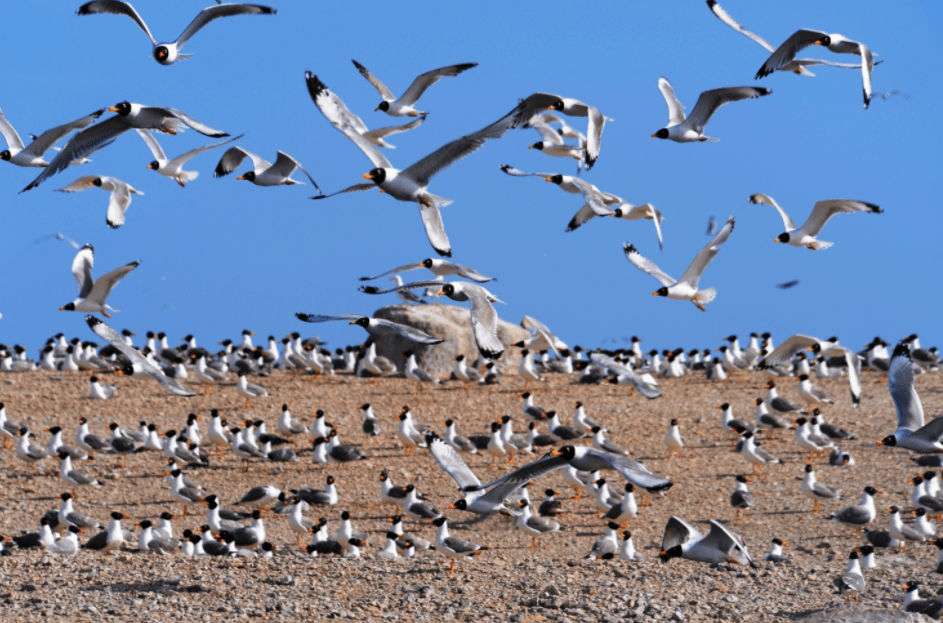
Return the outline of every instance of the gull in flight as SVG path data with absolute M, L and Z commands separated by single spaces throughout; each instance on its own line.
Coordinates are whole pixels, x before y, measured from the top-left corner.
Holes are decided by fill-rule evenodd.
M 461 73 L 476 66 L 478 63 L 464 63 L 432 70 L 418 76 L 400 98 L 396 98 L 387 86 L 374 76 L 362 65 L 355 60 L 351 60 L 363 77 L 369 81 L 379 92 L 383 100 L 374 111 L 382 111 L 392 116 L 406 116 L 417 117 L 426 115 L 429 113 L 417 110 L 413 107 L 426 90 L 437 82 L 443 77 L 456 76 Z
M 0 109 L 0 131 L 7 143 L 7 149 L 0 151 L 0 159 L 22 167 L 46 167 L 50 164 L 43 159 L 43 155 L 56 143 L 74 130 L 80 130 L 89 126 L 106 111 L 103 108 L 81 118 L 46 131 L 32 141 L 29 146 L 25 146 L 19 135 Z
M 396 169 L 373 143 L 354 131 L 347 133 L 347 137 L 358 146 L 376 167 L 362 176 L 372 182 L 357 184 L 333 193 L 311 198 L 322 199 L 343 193 L 365 191 L 377 186 L 385 193 L 400 201 L 415 201 L 418 205 L 427 237 L 438 254 L 449 258 L 452 252 L 439 209 L 452 203 L 450 199 L 435 196 L 428 192 L 427 187 L 436 174 L 479 149 L 489 139 L 500 139 L 507 131 L 522 126 L 537 114 L 537 103 L 531 97 L 521 102 L 504 117 L 480 130 L 461 137 L 441 147 L 403 170 Z
M 130 3 L 117 0 L 96 0 L 82 5 L 77 11 L 77 15 L 107 14 L 124 15 L 132 19 L 145 32 L 152 44 L 152 54 L 156 61 L 163 65 L 171 65 L 178 60 L 189 59 L 193 55 L 179 53 L 191 37 L 210 22 L 219 18 L 239 15 L 260 14 L 275 14 L 277 10 L 263 5 L 226 3 L 205 8 L 197 15 L 176 40 L 172 42 L 160 43 L 155 39 L 144 21 Z
M 481 354 L 488 359 L 498 359 L 503 353 L 504 347 L 497 335 L 497 326 L 498 316 L 491 303 L 502 302 L 481 285 L 464 282 L 450 282 L 442 285 L 438 295 L 444 295 L 455 301 L 471 303 L 470 319 L 475 340 Z M 440 283 L 432 281 L 422 281 L 405 284 L 394 288 L 382 289 L 371 286 L 360 286 L 359 291 L 370 294 L 383 294 L 406 289 L 431 287 Z
M 920 398 L 914 386 L 914 372 L 911 354 L 906 342 L 900 342 L 893 351 L 888 374 L 888 388 L 895 406 L 898 424 L 897 431 L 876 443 L 880 445 L 903 448 L 920 453 L 943 453 L 943 444 L 940 439 L 943 435 L 943 416 L 935 418 L 929 424 L 924 424 L 924 412 Z
M 760 79 L 789 66 L 794 62 L 795 55 L 803 49 L 811 45 L 824 46 L 833 53 L 844 54 L 853 54 L 861 56 L 862 84 L 864 108 L 868 108 L 872 97 L 871 88 L 871 74 L 874 65 L 872 52 L 865 44 L 851 40 L 837 33 L 829 34 L 819 30 L 801 29 L 794 33 L 773 52 L 767 60 L 756 73 L 755 79 Z
M 350 320 L 349 324 L 361 326 L 374 337 L 385 335 L 383 329 L 389 329 L 410 340 L 425 344 L 435 344 L 443 342 L 443 339 L 431 336 L 420 330 L 410 326 L 379 318 L 372 318 L 365 316 L 348 314 L 344 315 L 334 316 L 315 314 L 295 313 L 297 319 L 310 323 L 316 323 L 339 320 Z
M 351 132 L 356 132 L 375 145 L 392 149 L 397 147 L 383 141 L 385 137 L 410 130 L 419 127 L 425 120 L 425 114 L 412 122 L 399 126 L 390 126 L 371 131 L 366 126 L 359 116 L 350 111 L 341 99 L 327 88 L 316 75 L 306 70 L 305 75 L 306 83 L 310 97 L 318 109 L 331 123 L 338 130 L 347 136 Z
M 781 242 L 797 247 L 804 247 L 814 250 L 822 250 L 831 247 L 835 243 L 817 240 L 817 236 L 831 218 L 835 215 L 841 213 L 867 212 L 880 214 L 884 211 L 877 205 L 861 201 L 838 199 L 817 201 L 812 212 L 802 227 L 797 229 L 794 223 L 787 213 L 769 196 L 757 193 L 750 196 L 749 200 L 755 204 L 765 204 L 776 208 L 782 218 L 786 231 L 777 237 L 773 242 Z
M 845 357 L 847 365 L 848 377 L 853 405 L 856 409 L 860 400 L 861 390 L 859 375 L 861 365 L 859 356 L 853 351 L 839 344 L 836 337 L 823 340 L 810 336 L 796 334 L 787 339 L 757 362 L 756 367 L 761 370 L 773 368 L 789 361 L 798 353 L 803 350 L 813 352 L 815 357 Z
M 76 299 L 60 308 L 60 311 L 98 312 L 105 316 L 111 318 L 107 311 L 118 311 L 105 303 L 115 285 L 139 265 L 141 261 L 134 261 L 118 268 L 102 276 L 97 280 L 93 280 L 91 273 L 94 260 L 94 249 L 91 244 L 86 244 L 79 251 L 75 257 L 72 266 L 72 272 L 77 282 L 79 291 Z
M 640 270 L 650 275 L 660 282 L 663 286 L 651 294 L 655 296 L 662 296 L 679 300 L 690 300 L 700 311 L 707 311 L 703 305 L 712 301 L 716 295 L 716 290 L 712 288 L 698 290 L 698 283 L 704 271 L 719 251 L 720 245 L 726 242 L 734 228 L 735 219 L 731 216 L 720 231 L 695 257 L 680 279 L 676 280 L 659 269 L 655 263 L 641 256 L 633 245 L 625 243 L 623 248 L 627 259 Z
M 242 138 L 244 134 L 225 141 L 193 149 L 171 160 L 167 158 L 160 145 L 150 131 L 142 129 L 137 129 L 138 133 L 153 154 L 154 160 L 146 166 L 175 181 L 183 188 L 187 182 L 195 180 L 200 173 L 196 171 L 183 171 L 183 165 L 199 154 Z
M 706 125 L 718 108 L 727 103 L 764 96 L 772 93 L 771 89 L 751 87 L 727 87 L 705 91 L 701 93 L 690 116 L 686 117 L 681 104 L 675 95 L 672 85 L 664 78 L 659 78 L 658 86 L 668 106 L 669 114 L 668 125 L 650 136 L 680 142 L 720 141 L 719 139 L 708 137 L 703 134 Z
M 125 355 L 131 361 L 131 371 L 135 373 L 142 372 L 152 377 L 162 386 L 169 391 L 177 395 L 187 397 L 197 395 L 182 386 L 177 379 L 166 376 L 160 368 L 152 364 L 137 350 L 125 342 L 121 335 L 104 322 L 91 315 L 87 315 L 85 319 L 89 327 L 100 337 L 105 340 L 113 347 Z
M 429 269 L 432 273 L 439 277 L 455 275 L 480 283 L 483 283 L 495 280 L 495 278 L 487 277 L 479 273 L 472 268 L 446 260 L 439 259 L 428 258 L 417 264 L 409 264 L 392 269 L 374 276 L 362 277 L 358 280 L 365 281 L 370 281 L 386 275 L 408 271 L 423 268 Z
M 851 69 L 860 69 L 862 64 L 854 64 L 838 63 L 824 60 L 807 58 L 799 59 L 794 58 L 775 70 L 789 72 L 799 75 L 816 76 L 806 68 L 812 66 L 827 66 Z M 773 53 L 777 50 L 768 42 L 757 34 L 747 30 L 730 16 L 715 0 L 706 0 L 708 7 L 721 21 L 736 31 L 751 39 L 769 52 Z
M 104 176 L 85 176 L 58 190 L 58 192 L 80 192 L 94 186 L 111 192 L 107 211 L 106 222 L 109 227 L 116 229 L 122 226 L 125 221 L 125 213 L 131 202 L 131 194 L 145 195 L 144 193 L 135 189 L 126 183 L 116 178 Z
M 176 134 L 189 127 L 202 134 L 215 138 L 229 136 L 227 133 L 214 129 L 199 122 L 181 111 L 171 108 L 154 107 L 123 101 L 107 109 L 118 114 L 104 121 L 91 126 L 75 134 L 43 171 L 26 187 L 20 192 L 24 192 L 36 187 L 50 177 L 63 171 L 74 162 L 81 161 L 85 156 L 109 145 L 123 133 L 136 128 L 156 130 L 171 134 Z
M 510 165 L 501 165 L 501 170 L 509 175 L 519 177 L 539 177 L 556 185 L 567 193 L 583 195 L 585 203 L 569 222 L 566 232 L 573 231 L 596 216 L 605 216 L 621 218 L 627 220 L 649 219 L 654 222 L 660 248 L 663 247 L 661 224 L 663 218 L 659 210 L 649 203 L 639 206 L 634 206 L 618 196 L 600 191 L 596 186 L 580 178 L 571 176 L 551 173 L 527 173 L 516 169 Z
M 321 191 L 317 184 L 300 163 L 291 156 L 279 150 L 274 164 L 238 146 L 234 146 L 228 149 L 221 158 L 214 172 L 214 177 L 221 177 L 229 174 L 239 167 L 245 158 L 251 158 L 253 165 L 253 169 L 237 177 L 237 180 L 245 180 L 259 186 L 294 185 L 303 183 L 290 178 L 296 169 L 304 173 L 319 192 Z

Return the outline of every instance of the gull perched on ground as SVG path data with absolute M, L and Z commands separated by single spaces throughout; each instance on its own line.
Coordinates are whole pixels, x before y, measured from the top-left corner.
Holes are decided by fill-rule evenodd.
M 409 264 L 392 269 L 374 276 L 364 277 L 359 278 L 362 281 L 367 281 L 391 274 L 424 268 L 428 269 L 434 274 L 440 277 L 455 275 L 480 283 L 483 283 L 495 280 L 495 278 L 487 277 L 479 273 L 472 268 L 446 260 L 440 259 L 427 258 L 421 262 L 414 264 Z M 436 284 L 439 288 L 443 283 Z
M 155 158 L 147 167 L 177 182 L 181 187 L 185 187 L 185 183 L 195 180 L 200 173 L 196 171 L 184 171 L 183 166 L 190 160 L 199 154 L 242 138 L 244 134 L 225 141 L 193 149 L 171 160 L 167 158 L 160 145 L 150 131 L 142 129 L 137 129 L 138 133 L 147 145 Z
M 837 33 L 830 34 L 820 31 L 805 29 L 800 29 L 794 33 L 775 50 L 756 73 L 755 79 L 760 79 L 769 75 L 775 71 L 791 66 L 797 53 L 810 45 L 816 45 L 825 47 L 834 53 L 845 54 L 854 54 L 862 57 L 861 67 L 864 108 L 868 108 L 871 97 L 871 73 L 874 65 L 873 55 L 866 44 L 851 40 Z
M 189 127 L 202 134 L 215 138 L 228 136 L 228 134 L 205 125 L 190 117 L 181 111 L 171 108 L 154 107 L 123 101 L 107 109 L 119 114 L 76 133 L 42 172 L 20 192 L 24 192 L 36 187 L 50 177 L 63 171 L 74 162 L 80 161 L 89 154 L 110 144 L 122 134 L 136 128 L 155 130 L 171 134 L 176 134 Z
M 252 159 L 253 169 L 237 177 L 236 179 L 249 181 L 258 186 L 296 185 L 304 183 L 292 179 L 291 176 L 296 169 L 304 173 L 320 194 L 321 191 L 317 184 L 300 163 L 287 153 L 277 150 L 277 158 L 274 164 L 238 146 L 234 146 L 228 149 L 221 158 L 214 171 L 214 177 L 222 177 L 231 173 L 247 158 Z
M 659 78 L 658 86 L 668 106 L 669 114 L 668 125 L 650 136 L 683 143 L 688 142 L 719 141 L 719 139 L 708 137 L 703 134 L 705 127 L 718 108 L 727 103 L 764 96 L 772 93 L 771 89 L 752 87 L 727 87 L 705 91 L 701 93 L 690 115 L 686 117 L 681 104 L 675 95 L 672 85 L 664 78 Z
M 815 75 L 806 68 L 812 66 L 828 66 L 852 69 L 860 69 L 862 64 L 848 64 L 808 58 L 798 59 L 794 58 L 788 62 L 776 67 L 776 71 L 790 72 L 811 77 Z M 706 0 L 708 6 L 715 16 L 731 28 L 749 38 L 771 53 L 777 51 L 774 47 L 759 35 L 747 30 L 730 16 L 715 0 Z
M 461 302 L 469 301 L 471 304 L 470 319 L 474 337 L 477 345 L 483 356 L 489 359 L 499 359 L 505 349 L 497 334 L 497 328 L 498 316 L 492 305 L 493 302 L 502 302 L 482 286 L 473 283 L 461 282 L 450 282 L 443 285 L 439 295 L 445 295 L 453 300 Z M 370 294 L 382 294 L 403 289 L 426 287 L 434 284 L 430 280 L 405 284 L 396 288 L 382 289 L 371 286 L 361 286 L 358 290 Z
M 920 398 L 914 386 L 914 369 L 909 349 L 905 342 L 899 342 L 894 349 L 888 374 L 888 388 L 896 410 L 898 426 L 895 433 L 886 437 L 876 444 L 892 447 L 899 447 L 920 453 L 943 453 L 943 444 L 940 439 L 943 435 L 943 415 L 924 425 L 924 412 Z
M 707 311 L 703 305 L 710 302 L 716 297 L 716 290 L 712 288 L 698 290 L 698 283 L 704 271 L 719 251 L 720 245 L 726 242 L 734 228 L 735 219 L 731 216 L 721 230 L 695 257 L 680 279 L 676 280 L 659 269 L 655 263 L 641 256 L 633 245 L 625 243 L 623 248 L 627 259 L 640 270 L 650 275 L 660 282 L 664 286 L 651 294 L 655 296 L 662 296 L 678 300 L 690 300 L 700 311 Z
M 356 324 L 362 327 L 374 336 L 383 336 L 383 329 L 389 329 L 410 340 L 425 344 L 435 344 L 443 342 L 443 339 L 433 337 L 422 331 L 409 326 L 382 319 L 350 314 L 337 316 L 314 314 L 295 313 L 296 317 L 304 322 L 315 323 L 338 320 L 351 320 L 350 325 Z
M 139 265 L 141 261 L 134 261 L 118 268 L 94 280 L 91 275 L 94 259 L 94 249 L 91 244 L 87 244 L 79 250 L 75 257 L 72 266 L 72 272 L 78 284 L 78 298 L 59 309 L 68 311 L 99 312 L 106 317 L 110 317 L 107 311 L 118 311 L 105 303 L 116 284 Z
M 169 391 L 179 396 L 189 397 L 197 394 L 187 390 L 177 379 L 166 376 L 160 367 L 153 364 L 136 349 L 126 343 L 118 333 L 102 321 L 91 315 L 87 315 L 85 319 L 90 328 L 100 337 L 105 340 L 113 347 L 126 356 L 131 361 L 133 373 L 142 372 L 152 377 L 162 386 Z
M 414 106 L 425 91 L 444 77 L 456 76 L 463 72 L 476 66 L 478 63 L 465 63 L 444 67 L 426 72 L 417 77 L 401 97 L 397 98 L 387 86 L 373 75 L 362 65 L 355 60 L 351 60 L 362 76 L 370 82 L 377 90 L 383 99 L 374 111 L 383 111 L 389 115 L 398 117 L 405 116 L 416 117 L 425 115 L 429 113 L 416 110 Z
M 373 182 L 357 184 L 333 193 L 311 198 L 321 199 L 344 193 L 366 191 L 378 186 L 383 192 L 400 201 L 415 201 L 418 205 L 427 237 L 438 254 L 450 258 L 452 251 L 444 227 L 439 209 L 452 203 L 449 199 L 433 195 L 426 189 L 436 174 L 479 149 L 487 139 L 499 139 L 508 131 L 523 125 L 536 114 L 538 103 L 529 98 L 522 101 L 504 117 L 480 130 L 451 141 L 403 170 L 396 169 L 374 144 L 354 131 L 347 135 L 368 158 L 375 167 L 362 177 Z
M 359 134 L 375 145 L 392 149 L 397 147 L 385 142 L 384 138 L 391 135 L 408 131 L 417 127 L 425 121 L 425 114 L 412 122 L 399 126 L 392 126 L 370 131 L 360 118 L 350 110 L 338 96 L 332 92 L 311 71 L 306 71 L 305 77 L 310 97 L 321 113 L 330 121 L 332 125 L 346 136 L 353 132 Z
M 179 53 L 191 37 L 210 22 L 219 18 L 239 15 L 262 14 L 276 14 L 276 9 L 261 5 L 228 3 L 207 7 L 198 14 L 174 42 L 160 43 L 154 38 L 146 24 L 130 3 L 117 0 L 96 0 L 82 5 L 77 11 L 77 15 L 105 14 L 124 15 L 132 19 L 145 32 L 152 44 L 152 54 L 156 61 L 163 65 L 172 65 L 175 61 L 189 59 L 193 55 Z M 247 49 L 244 43 L 239 49 Z
M 634 206 L 618 196 L 600 191 L 596 186 L 580 178 L 571 176 L 551 173 L 527 173 L 516 169 L 510 165 L 502 165 L 501 170 L 511 176 L 524 177 L 530 176 L 543 178 L 547 182 L 554 183 L 567 193 L 583 195 L 585 203 L 569 222 L 565 232 L 573 231 L 596 216 L 605 216 L 616 217 L 628 220 L 648 219 L 654 221 L 660 249 L 663 245 L 661 228 L 662 214 L 652 205 L 647 203 L 640 206 Z
M 758 193 L 750 196 L 750 201 L 755 204 L 763 204 L 773 206 L 779 213 L 782 218 L 786 231 L 777 237 L 773 242 L 781 242 L 797 247 L 804 247 L 814 250 L 822 250 L 831 247 L 834 243 L 817 240 L 817 237 L 829 220 L 835 215 L 841 213 L 867 212 L 880 214 L 884 211 L 877 205 L 861 201 L 838 199 L 818 201 L 804 224 L 798 229 L 787 213 L 773 199 L 766 195 Z
M 58 190 L 58 192 L 79 192 L 84 191 L 93 186 L 98 187 L 111 192 L 106 217 L 106 222 L 110 228 L 117 229 L 125 223 L 125 213 L 131 202 L 131 194 L 145 195 L 144 193 L 135 189 L 128 184 L 116 178 L 105 176 L 83 176 L 70 184 Z
M 32 141 L 29 146 L 25 146 L 19 135 L 0 109 L 0 131 L 7 143 L 7 148 L 0 153 L 0 159 L 22 167 L 47 167 L 48 163 L 43 159 L 43 155 L 56 143 L 74 130 L 80 130 L 89 126 L 106 111 L 103 108 L 77 120 L 56 127 L 46 131 Z

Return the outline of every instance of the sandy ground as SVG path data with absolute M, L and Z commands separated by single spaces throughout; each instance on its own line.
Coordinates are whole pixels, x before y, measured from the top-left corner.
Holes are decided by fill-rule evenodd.
M 246 410 L 233 385 L 217 387 L 210 396 L 185 399 L 170 396 L 149 379 L 105 377 L 119 389 L 110 401 L 88 401 L 88 374 L 35 372 L 0 376 L 0 396 L 11 418 L 25 420 L 44 446 L 49 439 L 43 428 L 60 425 L 69 444 L 81 416 L 89 417 L 93 431 L 104 436 L 111 421 L 133 428 L 140 419 L 180 430 L 189 412 L 201 414 L 204 435 L 210 408 L 218 408 L 230 422 L 263 418 L 272 433 L 283 402 L 297 418 L 324 409 L 346 443 L 363 444 L 360 404 L 372 403 L 384 429 L 378 445 L 363 446 L 367 461 L 326 466 L 312 464 L 307 439 L 294 442 L 302 457 L 292 464 L 254 463 L 244 472 L 237 457 L 228 452 L 190 475 L 230 507 L 253 485 L 268 484 L 287 490 L 306 484 L 321 489 L 328 474 L 335 476 L 340 493 L 339 505 L 312 509 L 308 515 L 326 517 L 333 532 L 344 509 L 371 538 L 363 558 L 305 557 L 282 516 L 267 516 L 268 539 L 279 547 L 273 560 L 188 558 L 137 551 L 136 542 L 106 557 L 85 550 L 69 559 L 21 549 L 1 559 L 0 611 L 4 620 L 99 620 L 103 619 L 220 620 L 249 617 L 292 619 L 526 621 L 676 620 L 789 621 L 842 602 L 831 582 L 844 571 L 849 550 L 865 541 L 852 528 L 827 521 L 829 513 L 857 501 L 867 484 L 882 489 L 874 527 L 886 528 L 889 505 L 911 509 L 909 478 L 917 474 L 909 452 L 874 445 L 896 427 L 885 379 L 865 373 L 860 408 L 852 410 L 845 380 L 818 381 L 837 401 L 824 409 L 830 422 L 851 430 L 858 439 L 841 445 L 855 457 L 855 467 L 830 467 L 823 458 L 816 462 L 819 480 L 844 492 L 841 502 L 824 503 L 818 516 L 798 488 L 806 460 L 787 431 L 763 442 L 765 447 L 784 460 L 750 485 L 757 501 L 747 520 L 736 522 L 729 500 L 735 474 L 750 473 L 750 465 L 732 450 L 732 437 L 720 427 L 719 403 L 730 402 L 737 417 L 753 420 L 753 399 L 763 395 L 766 376 L 755 372 L 725 383 L 709 383 L 700 376 L 662 381 L 663 397 L 649 402 L 625 386 L 582 386 L 563 376 L 531 388 L 540 407 L 557 410 L 568 423 L 577 399 L 612 431 L 610 437 L 677 484 L 665 496 L 653 500 L 628 526 L 646 559 L 640 562 L 586 560 L 587 553 L 605 528 L 589 498 L 574 502 L 557 472 L 534 484 L 535 503 L 548 486 L 564 492 L 563 532 L 542 536 L 535 550 L 527 549 L 530 539 L 501 516 L 465 525 L 472 515 L 447 510 L 453 534 L 491 548 L 446 574 L 449 559 L 430 551 L 410 560 L 385 561 L 375 558 L 394 507 L 380 505 L 378 473 L 385 468 L 397 484 L 413 483 L 442 510 L 459 497 L 453 482 L 423 449 L 409 459 L 394 435 L 401 406 L 409 404 L 416 418 L 443 431 L 442 420 L 455 418 L 462 434 L 484 433 L 489 423 L 508 413 L 523 430 L 522 379 L 505 377 L 505 385 L 467 388 L 454 381 L 435 389 L 395 377 L 376 382 L 342 375 L 320 379 L 277 372 L 261 381 L 271 395 Z M 105 487 L 79 489 L 75 506 L 104 523 L 113 509 L 130 515 L 129 525 L 167 510 L 183 513 L 170 497 L 163 456 L 149 451 L 126 458 L 121 469 L 105 454 L 85 468 L 103 480 Z M 2 451 L 0 533 L 14 535 L 35 527 L 42 512 L 59 506 L 56 494 L 69 490 L 58 478 L 58 460 L 46 459 L 39 470 L 17 458 L 12 448 Z M 718 518 L 742 535 L 760 569 L 719 567 L 677 559 L 662 565 L 657 558 L 665 521 L 674 514 L 696 523 Z M 903 553 L 878 551 L 879 568 L 867 571 L 864 605 L 900 610 L 903 582 L 916 578 L 936 594 L 935 548 L 920 544 Z M 922 375 L 916 380 L 928 419 L 943 412 L 940 375 Z M 668 460 L 664 437 L 671 419 L 678 418 L 687 447 L 679 459 Z M 483 482 L 507 472 L 508 465 L 491 466 L 490 458 L 464 455 Z M 788 564 L 775 565 L 762 561 L 774 536 L 787 541 Z M 176 521 L 177 532 L 203 524 L 202 513 Z M 431 540 L 435 529 L 410 522 L 406 527 Z M 795 399 L 795 382 L 781 379 L 782 395 Z M 603 474 L 620 489 L 623 481 L 614 471 Z

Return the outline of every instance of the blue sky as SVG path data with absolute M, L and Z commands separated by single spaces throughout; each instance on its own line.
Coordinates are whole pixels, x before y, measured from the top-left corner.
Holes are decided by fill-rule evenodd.
M 927 345 L 938 339 L 941 297 L 940 130 L 934 124 L 943 96 L 935 67 L 941 45 L 943 7 L 937 3 L 849 1 L 722 2 L 740 23 L 777 45 L 799 27 L 816 28 L 863 41 L 885 62 L 874 69 L 874 91 L 907 93 L 862 109 L 859 71 L 822 67 L 814 78 L 779 73 L 757 82 L 752 77 L 767 56 L 764 49 L 720 23 L 701 2 L 637 2 L 596 3 L 581 13 L 570 3 L 521 5 L 508 13 L 506 3 L 346 3 L 274 2 L 278 15 L 221 19 L 197 34 L 184 49 L 195 57 L 165 68 L 151 59 L 149 42 L 129 18 L 74 15 L 80 3 L 2 3 L 6 50 L 23 50 L 3 65 L 0 107 L 20 134 L 36 133 L 122 100 L 174 107 L 233 135 L 248 133 L 238 144 L 272 161 L 278 148 L 297 157 L 327 193 L 354 183 L 373 166 L 313 107 L 304 85 L 304 71 L 313 71 L 373 128 L 400 121 L 373 110 L 381 99 L 349 61 L 359 60 L 399 95 L 423 71 L 465 61 L 480 65 L 430 88 L 419 103 L 432 114 L 420 129 L 393 137 L 392 163 L 402 169 L 443 144 L 495 121 L 535 90 L 586 100 L 616 120 L 605 127 L 600 159 L 585 179 L 636 204 L 651 202 L 664 213 L 665 248 L 660 253 L 650 222 L 596 219 L 572 233 L 563 231 L 582 201 L 540 180 L 511 178 L 498 170 L 504 162 L 526 171 L 574 172 L 573 163 L 525 149 L 540 138 L 532 129 L 511 132 L 436 176 L 429 190 L 455 201 L 442 212 L 456 260 L 500 279 L 490 289 L 509 304 L 497 311 L 511 323 L 535 315 L 569 344 L 606 345 L 635 334 L 652 347 L 712 347 L 731 332 L 772 331 L 779 341 L 795 332 L 838 337 L 856 348 L 878 333 L 890 341 L 916 331 Z M 63 242 L 34 240 L 59 232 L 96 248 L 95 276 L 137 258 L 143 262 L 111 295 L 115 328 L 164 331 L 174 340 L 192 331 L 201 343 L 213 343 L 249 327 L 261 334 L 316 333 L 336 346 L 363 340 L 363 331 L 337 323 L 312 327 L 294 320 L 294 312 L 367 314 L 396 300 L 357 293 L 358 277 L 434 256 L 415 207 L 372 191 L 313 202 L 311 186 L 264 188 L 211 174 L 221 149 L 190 161 L 202 175 L 185 189 L 145 167 L 153 159 L 141 139 L 129 132 L 82 167 L 73 167 L 26 194 L 17 194 L 39 171 L 0 163 L 4 243 L 0 248 L 0 341 L 36 347 L 57 331 L 92 339 L 81 314 L 57 311 L 77 293 L 70 269 L 75 250 Z M 649 296 L 658 284 L 625 261 L 621 244 L 627 240 L 677 278 L 704 243 L 708 218 L 737 217 L 737 228 L 700 282 L 719 291 L 705 314 L 687 303 Z M 724 106 L 707 127 L 720 143 L 678 144 L 649 137 L 666 124 L 667 110 L 656 84 L 666 76 L 689 112 L 703 89 L 756 84 L 774 89 L 772 96 Z M 838 215 L 822 233 L 836 246 L 819 253 L 771 243 L 784 228 L 774 209 L 746 201 L 756 191 L 771 195 L 800 223 L 821 198 L 853 198 L 883 206 L 884 215 Z M 115 175 L 147 194 L 133 200 L 125 226 L 114 232 L 103 223 L 108 194 L 95 189 L 79 194 L 53 193 L 81 175 Z M 135 2 L 135 6 L 160 41 L 173 40 L 207 2 Z M 192 131 L 158 138 L 170 157 L 212 141 Z M 850 61 L 815 48 L 806 55 Z M 774 285 L 795 279 L 801 284 L 787 291 Z

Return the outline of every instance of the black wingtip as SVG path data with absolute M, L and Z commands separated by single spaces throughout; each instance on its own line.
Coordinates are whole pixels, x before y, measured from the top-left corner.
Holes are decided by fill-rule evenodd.
M 94 316 L 89 314 L 85 316 L 85 320 L 91 329 L 103 322 Z
M 375 286 L 361 286 L 358 290 L 364 293 L 371 294 L 376 294 L 379 292 L 379 288 Z
M 310 316 L 311 315 L 299 312 L 295 314 L 296 318 L 300 320 L 305 322 L 309 322 L 309 318 Z
M 444 249 L 444 250 L 433 247 L 437 253 L 441 256 L 446 257 L 452 257 L 452 251 L 449 247 L 449 249 Z
M 631 253 L 636 253 L 638 252 L 634 245 L 630 243 L 623 243 L 623 249 L 626 254 Z
M 328 197 L 327 195 L 321 194 L 322 195 L 308 197 L 310 198 L 308 199 L 315 200 L 324 199 Z

